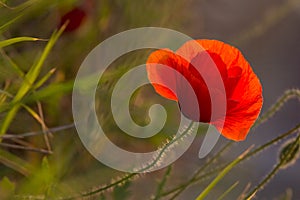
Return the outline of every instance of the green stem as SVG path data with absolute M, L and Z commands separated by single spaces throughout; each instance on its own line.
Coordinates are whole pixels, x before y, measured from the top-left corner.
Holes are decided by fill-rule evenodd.
M 170 165 L 167 169 L 159 185 L 158 185 L 155 197 L 154 196 L 153 200 L 158 200 L 161 196 L 163 189 L 163 188 L 165 185 L 167 180 L 170 175 L 172 167 L 171 166 L 173 165 Z
M 162 147 L 157 157 L 153 160 L 151 164 L 147 165 L 146 167 L 139 170 L 138 169 L 138 173 L 142 173 L 145 172 L 145 171 L 150 169 L 150 168 L 155 166 L 163 156 L 164 152 L 172 145 L 184 137 L 189 131 L 193 126 L 194 124 L 194 122 L 191 122 L 187 129 L 178 137 L 173 138 L 171 141 Z
M 289 159 L 290 154 L 292 154 L 295 150 L 298 145 L 298 144 L 300 140 L 300 134 L 299 134 L 294 142 L 292 146 L 288 151 L 286 154 L 273 169 L 256 187 L 247 195 L 245 199 L 249 200 L 253 198 L 255 194 L 269 182 L 280 169 L 290 158 Z
M 157 164 L 158 162 L 162 157 L 164 152 L 173 144 L 181 139 L 186 135 L 187 135 L 194 124 L 192 121 L 190 124 L 184 132 L 178 137 L 176 137 L 164 146 L 161 150 L 157 157 L 147 166 L 138 171 L 138 173 L 133 173 L 129 174 L 123 178 L 113 183 L 100 188 L 80 195 L 71 197 L 63 198 L 63 200 L 67 200 L 74 199 L 81 197 L 88 197 L 97 194 L 106 190 L 114 187 L 130 179 L 135 177 L 140 173 L 144 172 L 144 171 L 149 169 Z
M 248 153 L 242 160 L 242 161 L 247 159 L 256 154 L 260 152 L 266 148 L 272 145 L 273 144 L 275 144 L 283 139 L 288 136 L 294 133 L 299 130 L 300 130 L 300 123 L 296 125 L 296 126 L 285 133 L 272 140 L 268 142 L 256 149 Z
M 251 151 L 240 160 L 240 162 L 241 162 L 261 152 L 270 146 L 277 143 L 278 142 L 286 137 L 287 137 L 299 130 L 300 130 L 300 124 L 296 125 L 296 126 L 285 133 L 270 141 L 254 150 Z M 194 183 L 198 182 L 204 178 L 208 177 L 219 172 L 219 170 L 215 170 L 210 173 L 207 173 L 202 176 L 197 177 L 197 176 L 191 178 L 191 179 L 177 187 L 163 193 L 162 196 L 166 196 L 171 194 L 179 190 L 183 190 L 181 192 L 188 186 L 193 183 Z M 226 145 L 230 146 L 234 143 L 230 142 Z M 221 167 L 221 170 L 225 168 Z M 226 147 L 225 145 L 224 149 Z
M 263 123 L 272 117 L 275 113 L 279 111 L 285 103 L 291 99 L 295 98 L 299 98 L 300 100 L 300 90 L 298 89 L 289 89 L 291 90 L 286 90 L 282 96 L 277 100 L 275 104 L 268 109 L 256 122 L 254 125 L 254 127 L 259 125 Z
M 207 172 L 205 172 L 205 174 L 200 175 L 191 181 L 187 181 L 186 183 L 181 184 L 181 185 L 174 188 L 170 190 L 163 193 L 162 196 L 167 196 L 175 192 L 183 192 L 180 190 L 185 189 L 192 184 L 205 180 L 211 177 L 224 169 L 227 165 L 223 165 L 223 166 L 216 168 Z M 173 199 L 179 195 L 179 194 L 176 193 L 175 195 L 170 198 L 171 199 Z
M 221 156 L 224 151 L 232 145 L 232 144 L 233 143 L 229 142 L 222 148 L 211 158 L 195 172 L 193 176 L 186 182 L 177 187 L 170 190 L 164 193 L 163 196 L 169 195 L 170 194 L 176 192 L 169 200 L 174 199 L 180 194 L 190 185 L 197 180 L 197 178 L 201 172 L 202 172 L 216 160 Z
M 221 200 L 225 198 L 238 184 L 239 182 L 238 181 L 236 182 L 225 191 L 217 200 Z
M 65 25 L 58 31 L 53 33 L 42 54 L 37 63 L 32 66 L 29 71 L 25 76 L 23 82 L 12 101 L 12 103 L 16 103 L 8 112 L 2 123 L 0 127 L 0 136 L 5 134 L 11 123 L 13 119 L 18 111 L 20 107 L 20 103 L 17 103 L 18 102 L 25 96 L 32 87 L 33 84 L 36 80 L 40 73 L 42 67 L 47 57 L 57 40 L 64 30 L 66 26 Z M 21 39 L 26 40 L 23 38 L 17 40 L 16 37 L 14 40 L 12 39 L 5 43 L 0 43 L 0 47 L 5 45 L 12 44 L 12 42 L 15 42 L 22 41 Z M 1 139 L 0 137 L 0 141 L 1 143 Z
M 235 166 L 243 159 L 248 152 L 250 150 L 248 150 L 242 154 L 232 162 L 223 169 L 218 175 L 204 190 L 196 199 L 197 200 L 203 200 L 216 185 L 220 180 L 222 180 L 225 175 Z

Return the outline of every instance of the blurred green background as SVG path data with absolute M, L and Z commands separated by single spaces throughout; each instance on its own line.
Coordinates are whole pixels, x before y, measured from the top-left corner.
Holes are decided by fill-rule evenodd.
M 60 36 L 43 65 L 38 78 L 44 77 L 52 68 L 57 69 L 46 82 L 36 91 L 51 87 L 45 92 L 46 98 L 41 99 L 40 103 L 29 101 L 28 106 L 38 113 L 47 128 L 72 124 L 71 96 L 72 82 L 81 63 L 90 51 L 102 41 L 115 34 L 133 28 L 149 26 L 170 28 L 188 35 L 196 39 L 215 39 L 223 41 L 239 48 L 250 63 L 263 84 L 264 102 L 263 111 L 274 103 L 279 96 L 287 89 L 300 87 L 299 71 L 300 65 L 300 0 L 264 0 L 260 1 L 216 0 L 167 0 L 163 1 L 151 0 L 66 0 L 60 1 L 56 0 L 2 1 L 0 8 L 0 40 L 23 36 L 28 36 L 49 39 L 54 30 L 60 27 L 63 16 L 77 7 L 86 15 L 76 29 L 67 31 Z M 106 167 L 93 158 L 84 148 L 74 128 L 70 128 L 64 131 L 55 132 L 48 138 L 49 142 L 42 136 L 29 137 L 21 141 L 4 139 L 0 142 L 50 150 L 51 154 L 1 146 L 0 162 L 0 199 L 5 197 L 6 192 L 14 189 L 21 194 L 39 194 L 56 190 L 58 196 L 71 194 L 104 184 L 123 174 Z M 169 114 L 168 125 L 160 134 L 148 140 L 135 139 L 122 135 L 112 121 L 108 106 L 99 108 L 99 121 L 103 124 L 110 138 L 116 143 L 126 149 L 132 149 L 144 152 L 156 148 L 176 131 L 178 119 L 177 105 L 158 96 L 150 86 L 146 86 L 133 96 L 132 115 L 137 123 L 146 124 L 148 119 L 146 113 L 150 105 L 158 102 L 166 106 Z M 17 66 L 25 73 L 36 63 L 48 41 L 36 41 L 19 43 L 0 49 L 0 90 L 15 94 L 22 83 L 22 79 L 13 65 Z M 236 167 L 231 174 L 224 179 L 208 199 L 215 199 L 235 181 L 239 181 L 239 186 L 226 198 L 235 199 L 249 183 L 256 185 L 278 160 L 278 145 L 260 155 Z M 237 144 L 221 159 L 225 161 L 235 157 L 252 144 L 262 144 L 296 125 L 300 118 L 300 101 L 292 100 L 273 118 L 250 134 L 246 141 Z M 296 189 L 300 186 L 299 162 L 286 170 L 282 171 L 257 195 L 258 199 L 277 199 L 290 187 L 293 191 L 293 199 L 300 199 L 300 191 Z M 99 100 L 109 104 L 108 96 L 117 78 L 129 69 L 145 62 L 150 50 L 134 52 L 117 60 L 110 68 L 103 80 L 105 87 L 98 91 Z M 204 162 L 197 155 L 203 135 L 199 135 L 196 141 L 186 154 L 175 163 L 170 188 L 184 180 Z M 158 171 L 141 177 L 131 183 L 129 199 L 149 199 L 155 190 L 156 180 L 162 176 L 162 172 Z M 25 109 L 21 108 L 15 116 L 6 134 L 18 134 L 41 130 L 46 128 Z M 11 165 L 5 151 L 27 162 L 34 173 L 25 178 L 20 169 Z M 194 199 L 209 182 L 193 185 L 176 199 Z M 0 114 L 0 123 L 2 123 L 8 111 L 4 110 Z M 216 150 L 225 143 L 226 139 L 221 139 L 218 143 Z M 70 16 L 71 24 L 74 16 Z M 8 98 L 3 102 L 9 102 Z

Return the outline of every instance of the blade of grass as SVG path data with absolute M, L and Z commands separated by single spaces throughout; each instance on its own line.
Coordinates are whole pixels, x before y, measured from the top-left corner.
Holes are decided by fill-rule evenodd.
M 252 129 L 253 129 L 265 122 L 266 118 L 269 118 L 273 116 L 287 101 L 293 98 L 298 97 L 299 99 L 299 94 L 300 94 L 298 89 L 293 89 L 285 91 L 284 95 L 277 100 L 274 105 L 269 108 L 257 121 L 253 126 Z M 203 166 L 203 167 L 199 169 L 193 177 L 193 178 L 178 187 L 172 189 L 164 193 L 163 196 L 169 195 L 170 194 L 174 192 L 176 192 L 171 199 L 173 199 L 179 195 L 185 188 L 191 184 L 189 183 L 197 182 L 198 178 L 197 177 L 198 173 L 205 169 L 206 165 Z M 272 142 L 267 143 L 266 147 L 276 142 L 274 141 L 270 141 Z M 230 146 L 234 143 L 229 141 L 228 146 Z M 288 135 L 292 132 L 290 131 L 289 130 Z M 262 149 L 258 149 L 258 151 L 256 152 L 258 152 Z M 298 129 L 297 126 L 294 130 Z M 207 167 L 208 165 L 210 163 L 207 163 Z M 286 136 L 285 134 L 284 137 Z M 254 154 L 256 153 L 255 151 Z
M 296 132 L 300 129 L 300 124 L 298 124 L 292 129 L 283 134 L 267 143 L 261 146 L 256 149 L 249 152 L 250 149 L 249 149 L 235 160 L 222 170 L 222 171 L 204 191 L 198 196 L 197 200 L 202 199 L 207 195 L 214 186 L 218 183 L 220 176 L 222 176 L 221 178 L 228 172 L 237 164 L 245 160 L 262 151 L 268 147 L 276 143 L 286 137 Z M 226 172 L 224 175 L 224 171 Z
M 0 48 L 2 48 L 16 43 L 28 41 L 43 41 L 43 39 L 36 38 L 32 37 L 18 37 L 14 38 L 8 39 L 1 41 L 0 42 Z
M 35 82 L 40 73 L 42 67 L 46 59 L 57 40 L 62 33 L 66 26 L 65 24 L 59 31 L 53 33 L 53 34 L 47 44 L 40 58 L 36 64 L 31 67 L 29 71 L 26 75 L 24 80 L 18 91 L 16 95 L 12 101 L 13 103 L 18 102 L 24 97 L 31 88 L 33 83 Z M 10 124 L 20 107 L 20 103 L 17 103 L 10 109 L 3 122 L 1 125 L 0 130 L 0 135 L 1 135 L 5 134 Z M 27 82 L 30 81 L 29 83 Z
M 171 199 L 174 197 L 178 196 L 186 187 L 192 184 L 203 180 L 207 178 L 208 177 L 210 177 L 218 172 L 222 170 L 226 167 L 226 164 L 223 168 L 223 166 L 219 167 L 219 169 L 215 169 L 212 171 L 207 172 L 207 171 L 202 175 L 198 176 L 197 172 L 196 175 L 197 176 L 194 176 L 186 182 L 181 185 L 174 188 L 170 190 L 163 193 L 162 196 L 167 196 L 173 193 L 175 193 L 175 194 Z M 240 161 L 241 162 L 248 159 L 253 156 L 259 153 L 260 153 L 269 147 L 276 144 L 280 141 L 289 136 L 295 133 L 300 130 L 300 124 L 298 124 L 293 128 L 291 129 L 274 139 L 257 148 L 253 150 L 243 157 Z M 232 142 L 229 142 L 228 145 L 232 144 Z
M 290 157 L 298 146 L 300 142 L 300 134 L 299 134 L 292 144 L 291 148 L 287 150 L 286 154 L 282 157 L 280 161 L 276 164 L 270 173 L 268 173 L 266 177 L 250 192 L 248 194 L 245 198 L 245 199 L 250 200 L 256 195 L 256 193 L 264 187 L 278 172 L 284 164 L 289 161 Z
M 55 3 L 59 1 L 47 0 L 28 0 L 18 5 L 12 6 L 5 4 L 0 4 L 1 13 L 0 18 L 0 32 L 4 32 L 11 25 L 15 23 L 19 23 L 33 16 L 38 12 L 46 11 L 49 6 L 53 6 L 54 2 Z M 6 8 L 1 9 L 1 5 Z
M 53 69 L 52 69 L 44 76 L 33 86 L 32 90 L 35 90 L 42 86 L 53 74 L 56 70 L 54 67 Z
M 19 15 L 10 20 L 4 24 L 0 26 L 0 32 L 2 32 L 6 30 L 6 28 L 7 28 L 12 24 L 14 23 L 24 15 L 22 14 Z
M 219 181 L 221 181 L 226 174 L 231 171 L 231 169 L 237 165 L 250 150 L 251 147 L 248 149 L 237 158 L 224 168 L 218 175 L 200 194 L 196 199 L 197 200 L 203 200 L 211 191 L 216 185 Z
M 29 107 L 24 104 L 22 104 L 22 108 L 23 106 L 29 113 L 33 118 L 37 120 L 37 122 L 41 124 L 43 130 L 45 141 L 49 152 L 50 150 L 51 152 L 50 143 L 48 137 L 48 136 L 47 132 L 51 133 L 46 125 L 44 121 L 43 113 L 42 112 L 41 103 L 38 102 L 37 104 L 39 109 L 39 114 Z M 13 98 L 13 96 L 7 92 L 3 94 L 5 94 L 11 98 Z M 1 93 L 1 88 L 0 90 L 0 95 Z M 0 144 L 2 144 L 1 142 Z M 1 97 L 0 99 L 1 100 Z M 1 104 L 1 101 L 0 102 Z
M 245 200 L 246 194 L 248 193 L 251 186 L 251 183 L 248 183 L 245 187 L 241 194 L 237 197 L 237 200 Z
M 2 6 L 12 10 L 22 10 L 30 6 L 34 3 L 38 1 L 39 0 L 29 0 L 27 1 L 26 1 L 23 3 L 19 5 L 12 7 L 8 5 L 4 2 L 2 2 L 0 1 L 1 2 L 0 5 L 2 5 Z
M 8 98 L 13 98 L 13 94 L 12 96 L 9 92 L 5 91 L 9 88 L 10 84 L 10 81 L 5 81 L 3 87 L 3 89 L 4 90 L 0 89 L 0 109 L 3 103 L 4 104 L 7 98 L 10 97 Z M 1 115 L 1 111 L 0 113 Z
M 33 118 L 37 120 L 37 122 L 41 124 L 42 126 L 46 126 L 44 122 L 38 114 L 39 113 L 37 113 L 32 109 L 28 106 L 24 105 L 21 106 L 24 107 Z
M 177 192 L 169 199 L 174 199 L 184 191 L 187 187 L 191 185 L 198 180 L 200 174 L 207 174 L 207 171 L 204 170 L 208 167 L 220 157 L 225 151 L 227 149 L 232 145 L 232 142 L 229 142 L 223 147 L 212 157 L 207 160 L 205 164 L 200 167 L 193 175 L 189 180 L 182 184 L 170 190 L 163 193 L 162 196 L 166 196 L 172 193 Z M 201 175 L 200 177 L 202 177 Z M 201 178 L 200 179 L 201 181 Z
M 18 172 L 24 175 L 24 176 L 28 176 L 32 173 L 33 169 L 33 168 L 30 164 L 18 157 L 4 150 L 0 149 L 0 162 L 5 165 Z
M 54 95 L 65 94 L 72 91 L 74 82 L 72 81 L 68 81 L 70 82 L 60 83 L 54 83 L 44 88 L 43 89 L 30 94 L 22 99 L 18 101 L 14 102 L 11 101 L 11 102 L 1 105 L 0 106 L 0 113 L 3 112 L 10 110 L 13 107 L 18 104 L 23 104 L 32 103 L 36 101 L 40 101 L 48 98 Z
M 221 200 L 225 198 L 238 184 L 239 182 L 238 181 L 236 182 L 225 191 L 217 200 Z
M 162 179 L 157 188 L 156 194 L 154 198 L 153 199 L 153 200 L 157 200 L 160 199 L 163 189 L 163 188 L 165 185 L 167 181 L 167 180 L 170 175 L 172 167 L 172 165 L 170 165 L 167 169 Z
M 0 49 L 1 54 L 2 54 L 5 59 L 6 63 L 7 61 L 11 69 L 13 69 L 18 76 L 22 78 L 26 75 L 25 74 L 12 59 L 7 55 L 3 49 Z
M 3 112 L 7 111 L 13 107 L 18 104 L 25 104 L 43 100 L 54 95 L 65 94 L 74 90 L 78 89 L 82 90 L 86 89 L 87 90 L 89 89 L 92 82 L 88 80 L 97 79 L 99 78 L 93 75 L 80 80 L 80 84 L 77 84 L 81 87 L 79 88 L 73 88 L 74 84 L 73 80 L 67 82 L 59 83 L 53 83 L 50 85 L 40 90 L 33 93 L 28 94 L 27 96 L 23 98 L 18 101 L 14 101 L 1 105 L 0 106 L 0 113 Z
M 41 125 L 43 132 L 45 133 L 49 132 L 49 128 L 47 126 L 45 122 L 44 117 L 42 106 L 43 105 L 39 102 L 37 102 L 38 110 L 39 115 L 42 122 Z M 49 133 L 51 134 L 45 134 L 43 135 L 45 143 L 47 147 L 48 152 L 49 151 L 52 151 L 51 145 L 50 143 L 49 136 L 53 136 L 51 132 Z

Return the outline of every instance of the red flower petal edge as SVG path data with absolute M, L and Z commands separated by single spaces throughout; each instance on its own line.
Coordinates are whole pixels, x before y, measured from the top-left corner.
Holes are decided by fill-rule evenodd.
M 163 49 L 152 52 L 147 61 L 147 69 L 148 77 L 154 88 L 157 93 L 164 97 L 178 102 L 182 113 L 188 118 L 194 121 L 209 123 L 215 126 L 222 135 L 227 138 L 236 141 L 244 140 L 259 114 L 261 109 L 263 100 L 262 93 L 262 87 L 259 80 L 253 71 L 250 65 L 238 49 L 220 41 L 214 40 L 195 40 L 184 43 L 175 53 L 168 49 Z M 220 99 L 218 103 L 222 104 L 221 95 L 224 95 L 226 100 L 226 117 L 219 113 L 212 117 L 212 108 L 211 97 L 213 96 L 218 99 Z M 197 69 L 201 69 L 200 71 L 208 75 L 210 80 L 214 80 L 217 76 L 221 76 L 226 94 L 222 94 L 219 84 L 207 84 L 202 76 Z M 193 91 L 187 89 L 182 82 L 182 78 L 179 77 L 177 73 L 173 73 L 160 67 L 162 65 L 167 66 L 177 71 L 189 82 L 192 87 Z M 196 109 L 194 104 L 190 102 L 192 92 L 196 95 L 198 103 Z M 194 111 L 199 109 L 200 115 Z M 217 70 L 211 70 L 216 66 Z

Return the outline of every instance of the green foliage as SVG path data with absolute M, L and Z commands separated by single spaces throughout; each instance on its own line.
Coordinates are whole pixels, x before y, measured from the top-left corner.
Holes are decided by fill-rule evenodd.
M 0 199 L 6 199 L 10 198 L 14 194 L 15 188 L 15 183 L 12 182 L 8 179 L 10 178 L 5 177 L 4 178 L 3 177 L 1 181 L 0 179 Z
M 53 33 L 42 54 L 36 63 L 33 65 L 25 76 L 23 81 L 18 91 L 14 97 L 12 101 L 12 103 L 16 103 L 7 114 L 4 120 L 1 124 L 0 129 L 0 136 L 6 133 L 7 130 L 11 122 L 15 116 L 21 105 L 16 102 L 18 102 L 28 93 L 35 83 L 36 80 L 40 74 L 41 70 L 42 67 L 47 57 L 55 43 L 64 30 L 65 26 L 64 26 L 58 31 Z M 0 45 L 0 47 L 2 43 L 2 46 L 9 45 L 17 42 L 29 40 L 34 40 L 31 38 L 22 37 L 20 38 L 19 38 L 7 40 L 5 41 L 9 41 L 5 43 L 4 40 Z M 44 79 L 43 77 L 39 83 L 38 81 L 38 85 L 40 85 L 42 80 L 43 83 Z
M 136 173 L 124 174 L 108 171 L 104 166 L 97 164 L 84 149 L 76 135 L 72 135 L 74 126 L 72 117 L 67 113 L 70 109 L 70 94 L 72 90 L 79 89 L 83 91 L 91 86 L 84 79 L 81 88 L 73 88 L 75 74 L 79 64 L 87 52 L 100 41 L 113 34 L 131 27 L 152 26 L 181 27 L 184 22 L 183 17 L 185 13 L 180 11 L 187 4 L 177 0 L 169 0 L 160 2 L 143 0 L 138 3 L 126 0 L 106 0 L 96 3 L 95 10 L 89 14 L 86 26 L 77 32 L 63 35 L 65 26 L 54 32 L 49 39 L 40 39 L 48 36 L 56 28 L 56 24 L 40 23 L 45 21 L 52 22 L 61 15 L 62 10 L 67 10 L 84 2 L 73 0 L 60 1 L 56 0 L 29 0 L 17 5 L 18 1 L 1 1 L 0 3 L 0 31 L 1 35 L 0 50 L 0 165 L 1 175 L 5 174 L 0 181 L 0 199 L 20 198 L 41 199 L 113 199 L 117 200 L 131 199 L 134 193 L 131 187 L 136 179 L 141 177 L 138 172 L 142 173 L 159 165 L 160 161 L 165 158 L 165 153 L 185 137 L 196 132 L 192 124 L 177 137 L 172 137 L 173 129 L 164 129 L 161 137 L 153 138 L 145 143 L 154 146 L 169 138 L 165 144 L 159 147 L 160 153 Z M 298 160 L 300 148 L 299 137 L 294 136 L 299 132 L 300 124 L 296 126 L 250 151 L 250 150 L 230 162 L 222 160 L 225 153 L 231 150 L 234 142 L 230 142 L 201 164 L 197 170 L 191 172 L 187 180 L 172 181 L 175 167 L 169 166 L 156 184 L 156 190 L 152 197 L 156 200 L 163 199 L 175 199 L 192 185 L 199 184 L 205 185 L 203 191 L 199 186 L 198 199 L 203 199 L 219 188 L 219 184 L 234 167 L 282 141 L 289 137 L 293 138 L 285 143 L 280 150 L 278 162 L 270 172 L 246 194 L 241 195 L 250 200 L 259 191 L 281 170 L 286 169 Z M 98 90 L 100 104 L 109 105 L 109 96 L 117 80 L 126 72 L 137 64 L 143 64 L 149 52 L 143 52 L 129 56 L 114 63 L 99 82 L 106 86 Z M 257 121 L 255 127 L 267 121 L 291 99 L 300 97 L 300 89 L 287 90 Z M 112 120 L 104 110 L 108 109 L 103 105 L 100 116 L 106 118 L 102 121 L 108 128 L 110 136 L 119 137 L 114 132 Z M 133 101 L 132 105 L 145 110 L 153 103 L 144 96 L 140 97 L 141 89 L 132 99 L 138 98 L 147 99 L 147 103 L 139 105 Z M 218 199 L 223 199 L 228 196 L 230 192 L 237 189 L 238 181 L 224 189 Z M 147 124 L 147 117 L 134 113 L 139 124 Z M 246 37 L 252 37 L 262 33 L 257 29 L 239 39 L 244 42 Z M 286 13 L 294 1 L 289 1 L 280 14 L 280 18 Z M 265 20 L 263 24 L 272 24 L 277 17 L 272 11 L 272 21 Z M 292 199 L 291 191 L 287 191 L 281 199 Z M 32 24 L 38 24 L 37 31 L 31 30 Z M 100 170 L 100 176 L 93 176 L 93 172 Z M 60 131 L 64 131 L 65 135 L 55 134 Z M 112 182 L 112 177 L 122 177 Z M 56 127 L 48 129 L 48 124 Z M 168 16 L 163 13 L 173 13 Z M 87 77 L 91 80 L 96 77 Z M 93 177 L 88 179 L 88 175 Z
M 44 194 L 45 196 L 46 197 L 51 198 L 55 197 L 57 190 L 55 190 L 55 186 L 58 180 L 57 179 L 57 173 L 54 168 L 50 164 L 46 156 L 42 160 L 41 166 L 37 169 L 36 169 L 32 175 L 28 177 L 25 184 L 20 188 L 18 190 L 18 194 L 37 195 Z M 31 189 L 35 187 L 34 191 Z
M 29 176 L 33 171 L 33 166 L 32 166 L 27 162 L 19 157 L 7 151 L 0 149 L 0 162 L 5 165 L 11 168 L 24 175 L 25 176 Z

